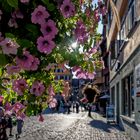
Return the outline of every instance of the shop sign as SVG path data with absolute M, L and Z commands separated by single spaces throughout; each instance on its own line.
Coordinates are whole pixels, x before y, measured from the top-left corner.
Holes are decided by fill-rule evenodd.
M 106 114 L 107 122 L 111 122 L 109 121 L 113 122 L 112 121 L 114 122 L 115 120 L 115 113 L 114 106 L 112 105 L 108 105 L 110 106 L 106 107 Z

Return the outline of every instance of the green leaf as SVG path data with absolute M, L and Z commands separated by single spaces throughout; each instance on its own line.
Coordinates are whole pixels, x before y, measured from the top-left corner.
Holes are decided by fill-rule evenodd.
M 2 0 L 2 5 L 3 9 L 7 12 L 11 12 L 12 11 L 12 7 L 8 5 L 10 4 L 7 3 L 7 0 Z
M 2 68 L 0 68 L 0 78 L 2 76 L 3 72 Z
M 5 55 L 4 54 L 0 54 L 0 66 L 4 66 L 8 63 Z
M 7 2 L 11 7 L 18 8 L 18 0 L 7 0 Z
M 49 4 L 49 0 L 40 0 L 46 5 L 48 5 Z
M 37 26 L 32 24 L 27 24 L 25 27 L 28 31 L 36 35 L 36 33 L 37 35 L 39 31 Z
M 5 35 L 7 38 L 11 38 L 12 39 L 16 37 L 11 33 L 5 33 Z
M 46 8 L 50 11 L 53 11 L 55 9 L 55 5 L 54 4 L 49 2 L 49 0 L 40 0 L 48 7 Z
M 18 44 L 23 48 L 29 48 L 33 46 L 32 42 L 28 41 L 30 40 L 24 39 L 22 39 L 18 41 Z

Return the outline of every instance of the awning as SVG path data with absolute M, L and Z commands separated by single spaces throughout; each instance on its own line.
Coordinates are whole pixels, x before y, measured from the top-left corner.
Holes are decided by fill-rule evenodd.
M 108 95 L 102 95 L 104 96 L 100 97 L 100 99 L 107 99 L 111 97 Z

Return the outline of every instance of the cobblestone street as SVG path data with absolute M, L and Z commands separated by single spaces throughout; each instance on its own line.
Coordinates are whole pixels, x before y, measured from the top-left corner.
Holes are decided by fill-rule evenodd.
M 83 112 L 78 114 L 74 113 L 69 114 L 71 115 L 63 114 L 56 114 L 58 113 L 44 115 L 45 121 L 40 123 L 36 117 L 34 117 L 26 119 L 24 125 L 23 132 L 20 139 L 23 140 L 129 140 L 129 138 L 125 135 L 123 131 L 120 130 L 117 126 L 113 125 L 106 124 L 105 119 L 104 119 L 97 114 L 96 113 L 92 113 L 93 119 L 87 117 L 87 113 Z M 14 137 L 9 139 L 13 140 L 16 138 Z M 15 127 L 14 130 L 15 132 Z

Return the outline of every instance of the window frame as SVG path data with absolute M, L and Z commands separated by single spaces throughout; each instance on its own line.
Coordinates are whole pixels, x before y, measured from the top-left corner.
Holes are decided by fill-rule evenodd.
M 123 92 L 122 96 L 123 110 L 122 114 L 125 116 L 132 118 L 133 118 L 135 113 L 135 109 L 133 107 L 133 111 L 132 108 L 132 102 L 131 87 L 133 83 L 134 85 L 134 72 L 132 72 L 124 78 L 122 80 L 122 94 Z M 134 107 L 134 102 L 133 101 L 133 105 Z

